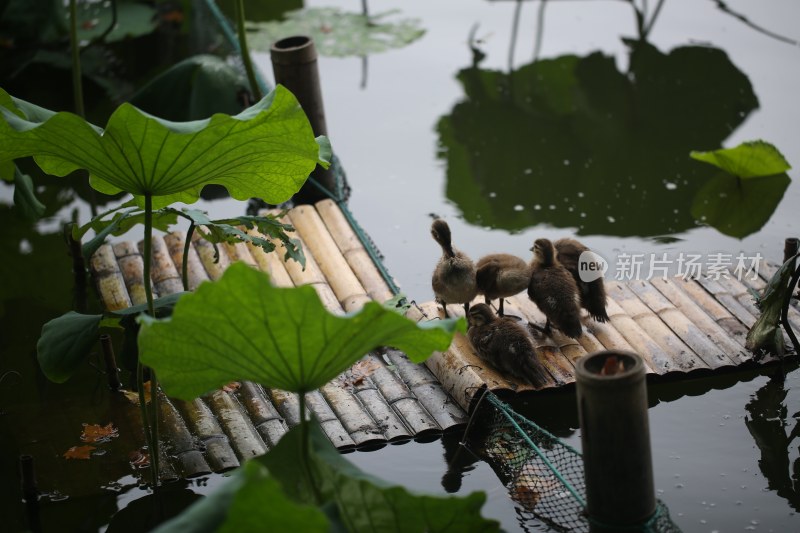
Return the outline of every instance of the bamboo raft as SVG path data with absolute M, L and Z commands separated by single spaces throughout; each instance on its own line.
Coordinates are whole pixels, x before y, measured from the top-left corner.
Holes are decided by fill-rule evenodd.
M 632 351 L 643 356 L 651 375 L 685 375 L 750 364 L 754 358 L 744 347 L 744 338 L 758 315 L 747 286 L 733 277 L 716 280 L 657 279 L 624 283 L 607 282 L 609 322 L 604 324 L 585 319 L 583 335 L 575 341 L 556 332 L 552 338 L 535 338 L 537 356 L 549 375 L 540 389 L 556 389 L 573 384 L 575 361 L 587 353 L 608 349 Z M 368 354 L 341 376 L 306 397 L 308 406 L 332 442 L 341 452 L 382 447 L 390 443 L 436 439 L 444 432 L 464 427 L 480 391 L 487 389 L 499 394 L 533 390 L 530 386 L 513 383 L 478 360 L 464 335 L 458 333 L 447 351 L 433 354 L 423 365 L 412 364 L 402 352 L 388 348 Z M 293 225 L 306 257 L 306 269 L 293 261 L 284 262 L 282 246 L 269 254 L 251 244 L 219 245 L 219 260 L 215 262 L 213 245 L 195 235 L 188 256 L 188 284 L 191 291 L 204 281 L 218 279 L 232 262 L 241 261 L 268 273 L 277 286 L 312 285 L 328 309 L 336 313 L 356 311 L 368 300 L 386 301 L 394 295 L 336 203 L 326 199 L 314 205 L 293 207 L 283 221 Z M 226 387 L 189 402 L 162 397 L 160 429 L 168 448 L 162 459 L 164 478 L 186 478 L 234 469 L 245 459 L 265 453 L 292 427 L 300 422 L 298 396 L 245 381 L 237 387 Z M 141 243 L 121 242 L 103 245 L 90 260 L 90 268 L 106 309 L 116 310 L 145 302 Z M 158 297 L 184 290 L 180 276 L 185 233 L 175 232 L 153 238 L 152 282 Z M 540 325 L 545 318 L 525 293 L 506 299 L 506 312 Z M 416 320 L 437 319 L 442 310 L 432 301 L 411 308 L 407 316 Z M 761 290 L 776 267 L 764 262 L 750 288 Z M 792 307 L 791 320 L 800 327 L 800 312 Z M 450 315 L 464 314 L 461 306 L 450 306 Z

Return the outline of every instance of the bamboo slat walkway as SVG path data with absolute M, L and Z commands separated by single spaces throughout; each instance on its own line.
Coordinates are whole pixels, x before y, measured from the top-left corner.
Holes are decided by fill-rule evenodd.
M 584 333 L 576 340 L 555 331 L 552 337 L 532 336 L 539 361 L 547 371 L 546 381 L 538 390 L 560 388 L 574 383 L 575 361 L 583 355 L 602 350 L 621 350 L 634 352 L 644 357 L 648 374 L 678 378 L 746 365 L 771 364 L 779 360 L 767 355 L 756 362 L 745 346 L 747 333 L 760 313 L 756 307 L 750 289 L 760 292 L 778 267 L 762 260 L 756 277 L 748 276 L 741 281 L 729 271 L 716 279 L 657 278 L 644 281 L 606 281 L 609 323 L 598 323 L 583 314 Z M 511 381 L 483 363 L 475 354 L 467 338 L 460 334 L 446 352 L 434 354 L 425 362 L 447 390 L 466 410 L 471 411 L 480 391 L 486 389 L 499 394 L 534 390 L 532 386 Z M 505 300 L 506 314 L 542 326 L 546 318 L 524 292 Z M 441 307 L 433 302 L 425 302 L 415 314 L 417 319 L 442 317 Z M 796 331 L 800 331 L 800 309 L 792 304 L 788 317 Z M 463 316 L 463 306 L 448 305 L 450 316 Z M 789 338 L 784 334 L 787 349 L 791 349 Z M 483 302 L 481 296 L 474 302 Z
M 535 338 L 537 356 L 549 375 L 540 389 L 556 389 L 574 383 L 575 360 L 588 353 L 609 349 L 632 351 L 644 356 L 649 374 L 679 376 L 751 364 L 753 357 L 744 347 L 746 334 L 758 315 L 747 286 L 731 275 L 717 280 L 658 279 L 621 283 L 607 280 L 609 322 L 604 324 L 584 319 L 584 334 L 575 341 L 556 332 L 553 337 Z M 447 351 L 433 354 L 424 365 L 412 364 L 402 352 L 388 348 L 368 355 L 332 382 L 306 396 L 308 406 L 339 451 L 374 448 L 412 439 L 435 439 L 443 432 L 464 426 L 479 391 L 486 389 L 499 393 L 530 391 L 532 387 L 511 382 L 479 361 L 465 336 L 458 333 Z M 269 254 L 249 244 L 219 245 L 219 260 L 215 263 L 213 246 L 195 235 L 188 257 L 189 289 L 193 289 L 206 280 L 216 280 L 233 261 L 242 261 L 269 273 L 276 286 L 312 285 L 328 309 L 337 313 L 354 311 L 370 300 L 384 301 L 394 296 L 336 203 L 327 199 L 312 206 L 297 206 L 284 219 L 295 227 L 306 257 L 306 269 L 293 261 L 284 262 L 282 246 Z M 246 382 L 236 388 L 217 390 L 189 402 L 166 398 L 161 403 L 162 434 L 168 445 L 167 470 L 183 478 L 236 468 L 244 459 L 265 453 L 300 419 L 297 395 Z M 122 242 L 103 245 L 91 259 L 91 271 L 104 304 L 110 311 L 144 303 L 142 245 Z M 185 233 L 175 232 L 154 237 L 152 279 L 158 297 L 183 290 L 180 274 Z M 543 325 L 545 317 L 524 293 L 506 299 L 506 313 Z M 416 321 L 441 317 L 440 308 L 431 301 L 410 309 L 408 316 Z M 777 267 L 763 262 L 757 280 L 747 280 L 749 287 L 760 291 Z M 792 307 L 791 320 L 800 327 L 800 312 Z M 450 315 L 464 314 L 460 306 L 449 306 Z M 760 364 L 775 361 L 767 356 Z
M 369 354 L 330 383 L 306 396 L 308 407 L 339 451 L 375 448 L 412 439 L 431 440 L 466 423 L 468 414 L 446 393 L 434 375 L 425 366 L 411 363 L 403 352 L 388 348 Z M 305 269 L 293 261 L 283 262 L 284 251 L 280 245 L 273 254 L 249 244 L 219 245 L 219 261 L 215 263 L 213 246 L 205 240 L 194 237 L 188 257 L 189 289 L 195 289 L 202 281 L 218 279 L 231 263 L 238 260 L 269 273 L 276 286 L 312 285 L 328 309 L 335 313 L 353 312 L 370 300 L 385 301 L 394 296 L 336 203 L 327 199 L 312 206 L 297 206 L 283 220 L 297 228 L 292 237 L 301 240 L 306 259 Z M 265 453 L 293 426 L 299 423 L 299 402 L 297 396 L 280 390 L 266 390 L 257 384 L 245 382 L 230 390 L 216 390 L 190 402 L 164 397 L 161 403 L 162 434 L 170 451 L 170 463 L 181 477 L 191 477 L 235 468 L 247 458 Z M 115 310 L 144 303 L 142 244 L 124 242 L 103 245 L 93 256 L 89 264 L 99 293 L 106 309 Z M 185 232 L 175 232 L 153 238 L 152 282 L 157 297 L 182 291 L 181 271 Z

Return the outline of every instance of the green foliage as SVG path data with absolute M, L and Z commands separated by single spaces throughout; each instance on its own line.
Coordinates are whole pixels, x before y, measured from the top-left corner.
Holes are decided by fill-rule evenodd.
M 308 8 L 287 13 L 285 21 L 276 21 L 248 23 L 248 29 L 254 29 L 247 37 L 254 49 L 269 50 L 274 42 L 283 38 L 299 35 L 310 36 L 314 41 L 315 47 L 321 55 L 334 56 L 361 56 L 403 47 L 420 38 L 424 33 L 416 19 L 403 19 L 396 22 L 382 21 L 399 11 L 393 10 L 375 15 L 367 16 L 357 13 L 346 13 L 337 8 Z
M 145 211 L 131 205 L 135 205 L 135 200 L 132 200 L 110 211 L 95 217 L 83 226 L 73 228 L 73 237 L 78 240 L 90 229 L 95 230 L 95 236 L 81 246 L 83 257 L 90 258 L 99 247 L 104 243 L 106 238 L 110 235 L 119 236 L 130 230 L 133 226 L 144 223 Z M 177 222 L 177 213 L 165 210 L 160 210 L 153 213 L 152 219 L 154 228 L 165 232 Z M 110 219 L 106 219 L 106 215 L 114 213 Z
M 282 215 L 275 216 L 271 215 L 261 216 L 243 216 L 229 219 L 217 220 L 210 220 L 205 212 L 199 210 L 185 209 L 180 211 L 172 210 L 179 215 L 189 219 L 196 226 L 198 234 L 215 246 L 215 261 L 219 260 L 219 252 L 215 244 L 225 242 L 229 243 L 248 242 L 263 249 L 267 253 L 274 251 L 275 245 L 271 239 L 280 240 L 283 244 L 286 251 L 284 260 L 294 259 L 305 268 L 305 257 L 298 239 L 290 239 L 286 232 L 294 232 L 293 226 L 277 221 Z M 248 229 L 255 228 L 267 238 L 248 234 L 236 226 L 243 226 Z
M 29 175 L 21 173 L 18 169 L 15 168 L 14 175 L 15 190 L 14 191 L 14 203 L 23 217 L 30 222 L 34 222 L 40 219 L 46 210 L 46 206 L 39 201 L 35 194 L 33 181 Z
M 327 311 L 312 287 L 304 286 L 289 289 L 272 287 L 268 275 L 238 262 L 229 267 L 218 282 L 199 285 L 197 290 L 181 299 L 170 318 L 162 321 L 144 321 L 139 337 L 140 360 L 156 370 L 166 393 L 179 398 L 192 399 L 233 380 L 247 380 L 294 392 L 314 390 L 335 377 L 369 351 L 383 345 L 393 346 L 406 352 L 412 360 L 422 361 L 434 351 L 447 349 L 456 329 L 464 330 L 463 320 L 435 321 L 432 325 L 420 326 L 374 302 L 369 302 L 357 313 L 345 316 L 334 315 Z
M 742 179 L 769 176 L 785 173 L 791 167 L 779 150 L 771 144 L 761 140 L 743 143 L 733 148 L 704 152 L 692 151 L 689 157 L 713 165 L 732 175 Z
M 760 297 L 756 297 L 756 304 L 762 313 L 748 332 L 746 339 L 745 347 L 758 355 L 762 351 L 778 355 L 785 354 L 785 344 L 782 331 L 780 327 L 781 313 L 786 300 L 787 292 L 792 292 L 795 288 L 789 286 L 789 282 L 795 269 L 797 256 L 794 256 L 785 262 L 781 267 L 771 278 Z
M 413 493 L 399 486 L 393 486 L 360 470 L 340 455 L 315 423 L 311 428 L 311 450 L 307 457 L 303 455 L 305 443 L 298 427 L 293 429 L 283 437 L 276 447 L 265 455 L 250 461 L 234 473 L 230 482 L 203 500 L 194 504 L 182 515 L 162 525 L 156 533 L 254 530 L 267 523 L 274 531 L 347 531 L 358 533 L 394 531 L 400 533 L 425 532 L 480 532 L 499 531 L 499 523 L 481 517 L 480 510 L 485 501 L 485 493 L 472 493 L 465 497 L 421 495 Z M 313 480 L 298 474 L 298 466 L 308 461 Z
M 196 201 L 202 188 L 211 183 L 221 184 L 236 199 L 259 197 L 270 203 L 279 204 L 297 192 L 317 163 L 328 167 L 331 147 L 324 136 L 315 140 L 308 120 L 292 94 L 280 85 L 261 101 L 234 117 L 218 114 L 206 120 L 190 122 L 170 122 L 147 115 L 129 104 L 123 104 L 112 114 L 104 131 L 73 114 L 65 112 L 55 113 L 15 98 L 12 107 L 8 107 L 8 95 L 0 89 L 0 110 L 5 120 L 0 121 L 0 162 L 32 155 L 39 166 L 48 173 L 63 176 L 79 168 L 89 169 L 91 185 L 98 191 L 109 194 L 125 191 L 137 196 L 139 205 L 143 205 L 143 195 L 154 196 L 153 207 L 157 208 L 179 201 L 190 203 Z

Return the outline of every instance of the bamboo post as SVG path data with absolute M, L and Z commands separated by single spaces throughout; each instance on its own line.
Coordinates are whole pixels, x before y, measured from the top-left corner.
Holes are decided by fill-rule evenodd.
M 29 530 L 35 533 L 41 531 L 41 522 L 39 512 L 38 498 L 40 493 L 36 479 L 33 456 L 28 454 L 19 455 L 19 464 L 22 494 L 25 504 Z
M 119 391 L 121 388 L 121 383 L 119 379 L 118 369 L 113 348 L 113 345 L 109 334 L 101 334 L 100 339 L 109 388 L 113 391 Z
M 294 94 L 308 117 L 315 136 L 328 135 L 317 63 L 317 53 L 313 40 L 306 36 L 293 36 L 276 41 L 271 48 L 271 60 L 276 83 L 285 86 Z M 328 196 L 308 180 L 294 197 L 297 203 L 313 203 Z M 336 192 L 336 181 L 333 172 L 318 166 L 312 173 L 311 177 L 323 187 L 332 193 Z
M 583 453 L 588 515 L 592 532 L 608 532 L 632 529 L 643 524 L 657 510 L 653 479 L 647 404 L 646 375 L 644 361 L 634 353 L 603 351 L 581 358 L 576 368 L 577 397 Z
M 797 254 L 800 243 L 800 239 L 792 237 L 785 239 L 783 261 L 784 263 L 793 257 Z

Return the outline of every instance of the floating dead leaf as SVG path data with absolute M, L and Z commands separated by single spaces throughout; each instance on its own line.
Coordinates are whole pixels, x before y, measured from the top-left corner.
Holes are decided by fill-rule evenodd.
M 123 392 L 126 398 L 133 403 L 139 405 L 139 393 L 136 391 L 131 391 L 125 390 Z M 150 381 L 146 381 L 143 386 L 144 394 L 146 399 L 146 403 L 150 403 L 151 399 L 151 388 Z
M 148 468 L 150 464 L 150 460 L 149 453 L 142 449 L 138 449 L 140 450 L 135 450 L 129 454 L 129 461 L 132 467 L 140 469 Z
M 111 438 L 117 437 L 119 436 L 118 429 L 113 426 L 113 422 L 104 426 L 97 424 L 88 424 L 84 423 L 82 427 L 84 428 L 81 437 L 82 442 L 99 443 L 109 442 Z
M 232 393 L 236 391 L 241 387 L 241 383 L 239 382 L 230 382 L 222 387 L 222 388 L 225 392 Z
M 87 445 L 83 445 L 81 446 L 74 446 L 67 450 L 63 455 L 64 458 L 69 459 L 78 459 L 87 460 L 91 458 L 91 452 L 97 448 L 95 446 Z

